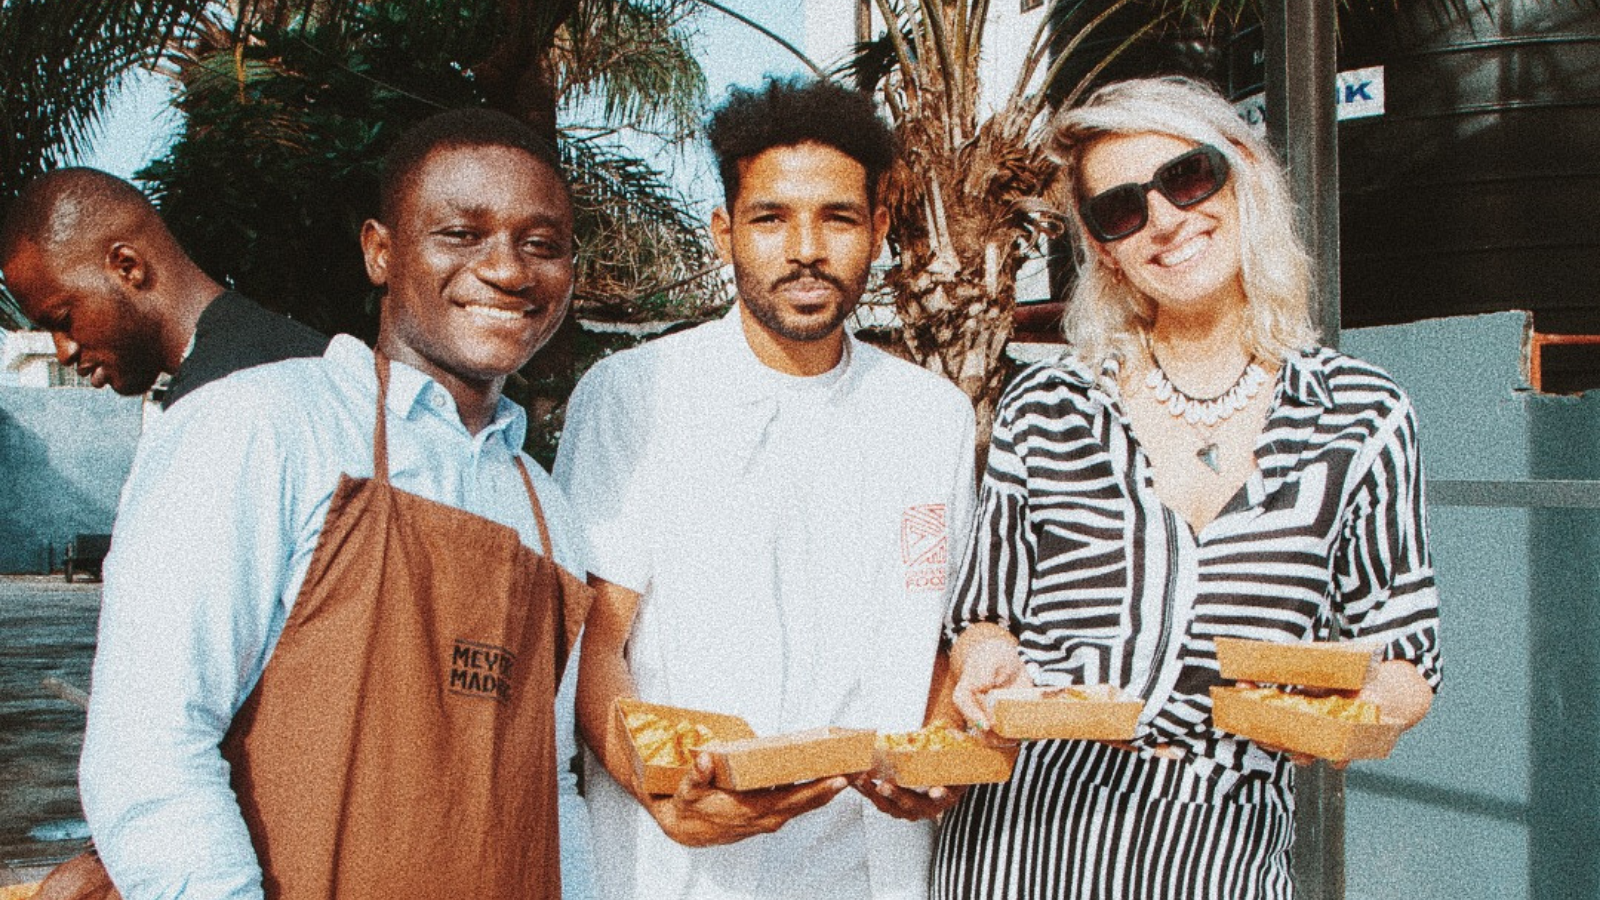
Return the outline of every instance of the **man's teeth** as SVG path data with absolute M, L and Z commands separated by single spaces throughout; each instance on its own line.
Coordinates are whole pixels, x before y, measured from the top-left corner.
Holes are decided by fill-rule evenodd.
M 1183 263 L 1195 257 L 1203 250 L 1207 243 L 1207 239 L 1203 237 L 1197 237 L 1186 242 L 1176 249 L 1157 256 L 1156 261 L 1163 266 L 1175 266 Z
M 520 320 L 525 316 L 522 311 L 489 306 L 469 304 L 466 308 L 475 313 L 502 320 Z

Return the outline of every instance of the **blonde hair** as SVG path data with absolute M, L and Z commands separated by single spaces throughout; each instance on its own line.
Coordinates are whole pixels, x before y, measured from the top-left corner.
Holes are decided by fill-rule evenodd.
M 1080 105 L 1061 113 L 1053 123 L 1053 151 L 1062 164 L 1078 272 L 1064 320 L 1064 334 L 1081 361 L 1097 372 L 1110 354 L 1129 354 L 1150 332 L 1156 312 L 1154 303 L 1126 282 L 1098 254 L 1075 206 L 1082 197 L 1082 160 L 1088 148 L 1108 136 L 1154 133 L 1218 148 L 1228 160 L 1238 206 L 1241 241 L 1241 278 L 1247 301 L 1245 347 L 1261 359 L 1274 360 L 1317 343 L 1309 315 L 1310 258 L 1297 235 L 1293 203 L 1282 166 L 1266 142 L 1256 136 L 1228 102 L 1209 87 L 1182 77 L 1117 81 L 1098 90 Z

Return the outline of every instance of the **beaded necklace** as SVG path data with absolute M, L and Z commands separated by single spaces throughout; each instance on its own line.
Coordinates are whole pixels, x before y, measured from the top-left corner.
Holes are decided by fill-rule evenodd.
M 1196 458 L 1219 476 L 1222 472 L 1217 445 L 1211 431 L 1247 405 L 1267 380 L 1267 374 L 1252 357 L 1231 386 L 1220 393 L 1208 398 L 1197 398 L 1183 391 L 1174 384 L 1163 368 L 1147 335 L 1146 348 L 1153 364 L 1145 380 L 1145 384 L 1159 404 L 1163 404 L 1169 414 L 1191 426 L 1201 435 L 1202 445 L 1196 452 Z

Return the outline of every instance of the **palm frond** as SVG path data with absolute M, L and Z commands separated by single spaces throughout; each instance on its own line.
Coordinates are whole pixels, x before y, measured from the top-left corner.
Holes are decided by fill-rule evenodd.
M 704 73 L 694 57 L 688 20 L 693 4 L 690 0 L 625 0 L 612 6 L 604 16 L 577 16 L 557 37 L 554 59 L 560 71 L 559 93 L 565 108 L 574 109 L 590 104 L 599 105 L 602 120 L 643 130 L 661 130 L 678 139 L 694 131 L 707 97 Z
M 51 165 L 82 150 L 123 74 L 134 67 L 153 63 L 163 45 L 191 28 L 207 0 L 8 0 L 0 5 L 0 84 L 7 86 L 0 94 L 0 201 L 9 198 L 27 180 Z
M 870 93 L 878 90 L 894 70 L 898 61 L 894 40 L 885 31 L 874 38 L 855 44 L 829 74 L 833 78 L 840 79 L 852 85 L 858 90 Z M 900 40 L 908 48 L 912 47 L 910 33 L 902 29 Z
M 741 23 L 749 27 L 786 50 L 803 64 L 818 78 L 825 78 L 827 74 L 825 70 L 793 44 L 755 19 L 738 12 L 714 0 L 695 0 L 698 4 Z
M 580 237 L 577 306 L 586 316 L 605 319 L 650 318 L 694 318 L 719 301 L 696 283 L 713 259 L 700 222 L 688 212 L 689 207 L 679 191 L 652 165 L 622 147 L 589 140 L 567 140 L 564 145 L 565 160 L 574 191 L 576 230 Z

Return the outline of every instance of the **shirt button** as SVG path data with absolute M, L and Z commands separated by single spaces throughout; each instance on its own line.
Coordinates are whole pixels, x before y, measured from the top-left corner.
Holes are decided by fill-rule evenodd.
M 437 410 L 444 410 L 447 405 L 447 399 L 440 393 L 434 392 L 430 394 L 429 402 L 431 406 Z

